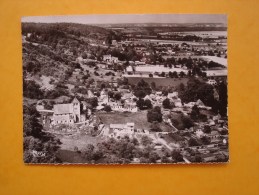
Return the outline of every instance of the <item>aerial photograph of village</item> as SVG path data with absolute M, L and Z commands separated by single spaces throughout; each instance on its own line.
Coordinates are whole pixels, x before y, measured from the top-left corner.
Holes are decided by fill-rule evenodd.
M 23 17 L 21 25 L 22 33 L 23 91 L 23 146 L 25 163 L 69 164 L 132 164 L 225 163 L 229 161 L 228 135 L 227 42 L 227 20 L 226 15 L 159 14 L 158 15 L 98 15 Z

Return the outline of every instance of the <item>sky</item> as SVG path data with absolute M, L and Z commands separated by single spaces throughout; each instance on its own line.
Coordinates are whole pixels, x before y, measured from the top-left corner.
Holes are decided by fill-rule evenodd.
M 128 23 L 222 23 L 227 24 L 227 15 L 221 14 L 121 14 L 115 15 L 117 14 L 107 14 L 105 15 L 75 15 L 53 16 L 34 16 L 22 17 L 22 22 L 50 23 L 58 23 L 65 22 L 70 23 L 93 24 L 105 24 Z

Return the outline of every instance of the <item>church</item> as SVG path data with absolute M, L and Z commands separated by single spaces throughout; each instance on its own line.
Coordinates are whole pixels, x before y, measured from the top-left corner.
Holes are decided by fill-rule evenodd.
M 80 103 L 78 99 L 76 98 L 74 98 L 72 102 L 68 104 L 58 104 L 54 105 L 54 109 L 53 120 L 54 125 L 61 124 L 72 124 L 80 122 L 86 120 L 81 117 L 80 107 Z

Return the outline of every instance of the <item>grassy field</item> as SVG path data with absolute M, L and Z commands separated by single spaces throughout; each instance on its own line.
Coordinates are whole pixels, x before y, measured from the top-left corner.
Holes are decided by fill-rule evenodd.
M 139 111 L 141 112 L 133 113 L 122 113 L 118 112 L 108 113 L 97 113 L 97 116 L 100 117 L 101 121 L 105 124 L 107 125 L 112 124 L 121 124 L 129 122 L 134 122 L 135 124 L 135 128 L 140 129 L 150 129 L 151 122 L 150 124 L 147 120 L 147 111 Z M 162 122 L 157 125 L 163 130 L 161 131 L 172 131 L 172 128 L 164 123 Z
M 119 112 L 105 113 L 97 113 L 97 116 L 100 117 L 101 121 L 105 124 L 107 125 L 112 124 L 120 124 L 130 122 L 134 122 L 136 128 L 145 129 L 149 128 L 150 124 L 147 120 L 146 111 L 140 111 L 142 112 L 132 113 L 125 112 L 123 113 Z
M 153 82 L 155 82 L 157 87 L 162 86 L 168 86 L 175 87 L 179 85 L 180 83 L 184 83 L 182 84 L 186 85 L 189 79 L 187 78 L 149 78 L 141 77 L 135 76 L 137 77 L 127 77 L 128 80 L 130 84 L 136 84 L 142 79 L 148 83 L 151 84 Z
M 73 151 L 75 146 L 80 150 L 87 146 L 89 144 L 95 145 L 100 142 L 103 141 L 100 137 L 94 137 L 86 135 L 81 136 L 79 135 L 77 136 L 69 136 L 71 137 L 65 136 L 57 136 L 60 140 L 62 142 L 61 149 L 64 150 L 68 150 Z

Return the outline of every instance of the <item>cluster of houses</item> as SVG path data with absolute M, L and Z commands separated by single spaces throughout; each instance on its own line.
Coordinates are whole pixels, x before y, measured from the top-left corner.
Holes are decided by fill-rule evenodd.
M 229 135 L 220 133 L 228 128 L 225 120 L 221 120 L 221 116 L 217 115 L 209 119 L 205 122 L 200 122 L 190 129 L 180 130 L 176 129 L 164 116 L 167 114 L 166 109 L 162 109 L 163 120 L 172 127 L 172 132 L 150 132 L 149 127 L 145 129 L 137 129 L 134 123 L 130 121 L 124 124 L 109 124 L 103 125 L 100 121 L 95 123 L 99 130 L 105 131 L 102 135 L 112 138 L 119 139 L 122 137 L 127 136 L 132 137 L 145 135 L 151 138 L 155 143 L 159 143 L 162 145 L 156 148 L 156 150 L 161 150 L 164 145 L 165 139 L 162 143 L 163 136 L 166 136 L 170 133 L 175 133 L 178 135 L 178 139 L 168 143 L 165 147 L 178 150 L 184 157 L 186 162 L 196 161 L 195 156 L 200 156 L 203 162 L 209 162 L 216 161 L 228 158 L 227 144 L 228 136 Z M 72 126 L 76 124 L 83 124 L 91 126 L 94 126 L 87 116 L 95 116 L 91 111 L 90 106 L 87 102 L 78 100 L 76 97 L 69 103 L 64 103 L 54 104 L 52 110 L 45 109 L 44 103 L 39 101 L 36 107 L 41 114 L 42 124 L 47 125 L 51 127 L 64 124 Z M 115 98 L 110 98 L 107 89 L 103 89 L 98 97 L 96 96 L 89 89 L 89 95 L 92 97 L 96 97 L 98 101 L 98 105 L 95 109 L 100 111 L 104 109 L 105 106 L 109 105 L 112 111 L 121 112 L 139 112 L 138 108 L 136 104 L 137 97 L 129 90 L 121 91 L 121 96 L 120 100 L 115 100 Z M 177 92 L 169 93 L 165 96 L 161 91 L 156 91 L 146 96 L 142 99 L 146 100 L 150 100 L 153 106 L 157 106 L 162 107 L 163 102 L 167 97 L 174 106 L 175 107 L 169 110 L 171 112 L 180 112 L 186 115 L 190 114 L 192 107 L 196 105 L 199 109 L 210 110 L 211 108 L 204 105 L 204 103 L 200 100 L 194 102 L 190 102 L 186 104 L 182 103 Z M 191 146 L 187 143 L 191 139 L 201 140 L 205 137 L 209 139 L 210 143 L 206 145 L 202 144 Z M 211 133 L 204 132 L 204 127 L 208 125 L 211 129 Z M 158 138 L 154 135 L 161 135 L 161 138 Z
M 200 123 L 196 125 L 196 126 L 185 131 L 181 131 L 180 134 L 183 139 L 187 142 L 190 139 L 202 140 L 204 138 L 208 139 L 210 141 L 207 144 L 201 143 L 197 145 L 193 146 L 187 146 L 187 144 L 186 143 L 182 145 L 179 149 L 184 156 L 191 161 L 195 161 L 194 157 L 196 156 L 200 156 L 203 162 L 214 162 L 228 159 L 228 135 L 221 132 L 226 131 L 227 131 L 227 126 L 226 121 L 222 120 L 220 120 L 220 116 L 215 116 L 212 120 L 205 123 Z M 204 128 L 205 126 L 209 127 L 212 130 L 209 132 L 204 132 Z M 183 135 L 187 133 L 187 131 L 190 136 L 184 136 L 186 135 Z

